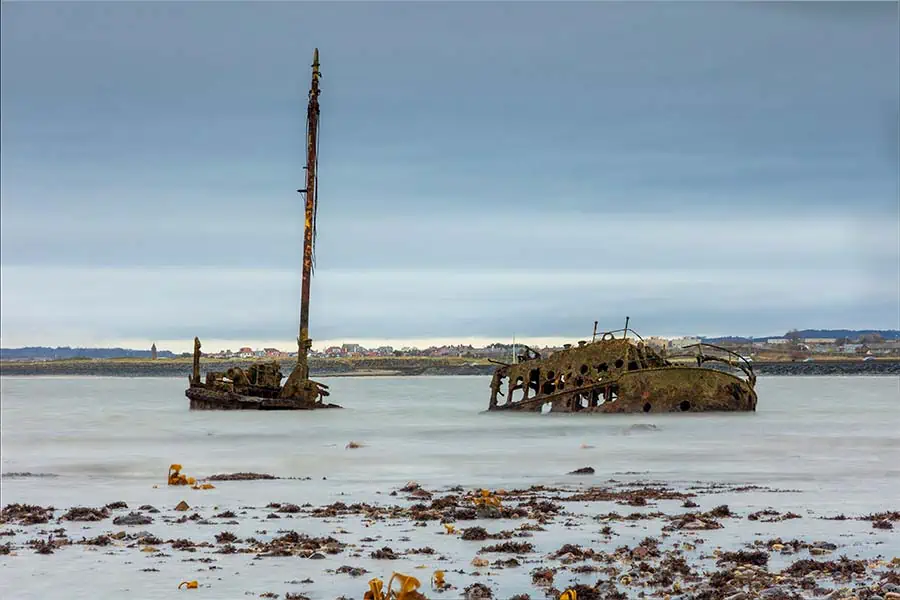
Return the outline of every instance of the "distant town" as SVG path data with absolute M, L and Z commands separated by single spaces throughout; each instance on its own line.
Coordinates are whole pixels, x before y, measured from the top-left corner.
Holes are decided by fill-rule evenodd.
M 669 338 L 655 336 L 643 338 L 643 342 L 664 354 L 677 353 L 701 342 L 713 343 L 748 356 L 764 353 L 795 353 L 805 355 L 841 355 L 900 356 L 900 339 L 886 339 L 882 334 L 872 333 L 853 338 L 805 337 L 794 335 L 757 340 L 736 338 L 711 341 L 703 338 L 688 336 Z M 453 345 L 433 346 L 426 348 L 381 346 L 376 348 L 367 348 L 355 343 L 346 343 L 339 346 L 332 346 L 320 351 L 311 351 L 310 356 L 316 358 L 405 357 L 453 357 L 497 359 L 510 358 L 515 350 L 515 344 L 497 342 L 480 348 L 469 345 Z M 235 352 L 228 350 L 202 355 L 208 358 L 232 359 L 237 358 L 296 358 L 297 352 L 285 352 L 275 348 L 254 349 L 249 347 L 242 347 Z M 533 348 L 545 356 L 572 346 L 566 344 L 562 346 L 544 346 Z
M 775 356 L 803 359 L 832 356 L 885 357 L 900 358 L 900 330 L 870 331 L 834 330 L 793 330 L 781 336 L 761 338 L 722 337 L 710 338 L 696 336 L 668 337 L 653 336 L 643 338 L 644 342 L 665 355 L 676 354 L 699 342 L 712 343 L 732 350 L 748 358 Z M 502 361 L 510 359 L 515 351 L 515 344 L 496 342 L 483 347 L 459 344 L 454 345 L 431 346 L 426 348 L 381 346 L 373 348 L 367 348 L 357 343 L 345 343 L 310 352 L 311 358 L 328 359 L 379 357 L 417 357 L 491 359 Z M 191 357 L 190 353 L 177 354 L 164 350 L 158 350 L 154 343 L 149 350 L 30 347 L 13 349 L 0 349 L 0 360 L 38 360 L 135 358 L 164 359 Z M 271 347 L 257 348 L 247 347 L 202 353 L 203 358 L 216 359 L 296 359 L 297 352 Z M 532 347 L 546 357 L 571 345 Z M 576 342 L 590 342 L 590 338 Z M 523 344 L 516 344 L 520 351 Z

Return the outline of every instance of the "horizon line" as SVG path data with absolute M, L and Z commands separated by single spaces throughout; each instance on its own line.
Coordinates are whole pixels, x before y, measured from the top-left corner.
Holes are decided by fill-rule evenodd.
M 561 347 L 566 343 L 575 343 L 580 339 L 587 341 L 592 336 L 527 336 L 510 335 L 505 339 L 485 336 L 401 338 L 351 338 L 314 341 L 312 351 L 322 351 L 331 347 L 347 344 L 358 344 L 368 349 L 390 346 L 396 349 L 407 347 L 423 350 L 430 347 L 453 346 L 470 346 L 481 348 L 497 343 L 512 345 L 514 343 L 540 347 Z M 158 352 L 171 352 L 176 354 L 193 351 L 193 339 L 151 340 L 122 339 L 118 340 L 97 340 L 88 345 L 44 345 L 38 344 L 6 347 L 2 350 L 44 347 L 54 349 L 64 348 L 79 349 L 119 349 L 133 351 L 149 351 L 151 345 L 155 344 Z M 255 349 L 274 348 L 284 352 L 296 352 L 296 341 L 283 340 L 211 338 L 204 342 L 201 338 L 202 352 L 206 354 L 221 352 L 228 350 L 236 351 L 243 347 L 249 347 Z M 759 335 L 745 335 L 714 333 L 701 334 L 697 333 L 678 335 L 640 335 L 645 339 L 655 338 L 668 340 L 687 337 L 710 338 L 760 339 L 785 337 L 786 333 Z M 797 331 L 829 330 L 834 331 L 874 332 L 881 331 L 900 333 L 900 329 L 886 328 L 857 328 L 853 329 L 835 328 L 805 328 Z M 605 332 L 597 331 L 598 336 Z M 629 328 L 630 336 L 633 329 Z

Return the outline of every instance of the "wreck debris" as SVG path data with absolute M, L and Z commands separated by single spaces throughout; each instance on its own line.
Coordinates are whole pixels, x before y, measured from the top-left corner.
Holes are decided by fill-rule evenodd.
M 576 347 L 566 343 L 564 349 L 545 358 L 531 351 L 519 354 L 514 364 L 499 364 L 492 378 L 488 411 L 512 410 L 530 412 L 640 413 L 728 411 L 755 411 L 757 399 L 755 388 L 756 376 L 748 360 L 728 350 L 704 342 L 687 347 L 694 354 L 663 357 L 626 324 L 626 329 L 607 332 L 590 342 L 580 341 Z M 735 372 L 742 372 L 745 377 L 739 377 Z
M 284 384 L 279 362 L 275 361 L 253 364 L 245 371 L 239 367 L 232 367 L 224 372 L 207 371 L 205 383 L 200 380 L 200 340 L 194 337 L 193 369 L 185 395 L 190 399 L 190 408 L 202 410 L 308 410 L 322 408 L 341 408 L 337 405 L 323 402 L 329 394 L 327 385 L 309 379 L 308 354 L 312 344 L 309 335 L 309 317 L 310 283 L 315 261 L 314 247 L 316 235 L 317 193 L 317 146 L 319 118 L 319 56 L 317 48 L 313 56 L 311 84 L 307 114 L 307 147 L 306 188 L 297 191 L 305 195 L 305 218 L 303 250 L 301 304 L 297 362 Z

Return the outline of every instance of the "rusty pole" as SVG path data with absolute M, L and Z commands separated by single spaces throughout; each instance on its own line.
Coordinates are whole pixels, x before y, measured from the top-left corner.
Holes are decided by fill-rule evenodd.
M 307 143 L 306 188 L 297 192 L 305 194 L 305 219 L 300 320 L 299 330 L 297 367 L 301 368 L 304 379 L 308 378 L 308 352 L 311 346 L 309 335 L 309 315 L 310 283 L 313 267 L 313 247 L 315 239 L 315 225 L 317 194 L 316 186 L 317 146 L 317 139 L 319 119 L 319 55 L 317 47 L 314 52 L 312 67 L 312 75 L 307 114 Z

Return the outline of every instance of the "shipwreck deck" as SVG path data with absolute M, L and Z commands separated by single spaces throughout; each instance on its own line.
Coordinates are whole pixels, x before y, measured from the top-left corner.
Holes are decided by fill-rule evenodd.
M 243 395 L 233 392 L 206 389 L 203 385 L 197 386 L 192 385 L 184 393 L 190 400 L 190 410 L 315 410 L 327 408 L 341 408 L 339 405 L 321 402 L 313 402 L 273 397 L 263 397 Z

